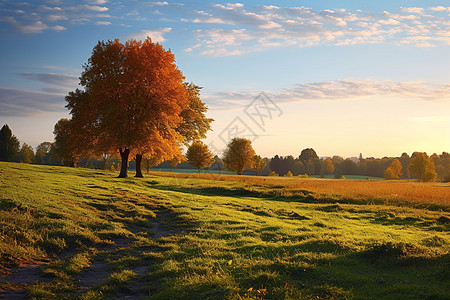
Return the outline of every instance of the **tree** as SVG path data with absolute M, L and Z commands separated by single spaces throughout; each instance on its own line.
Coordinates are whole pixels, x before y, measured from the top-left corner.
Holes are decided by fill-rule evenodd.
M 275 155 L 271 160 L 269 166 L 272 171 L 277 173 L 280 174 L 280 172 L 283 176 L 286 172 L 283 172 L 284 170 L 283 166 L 283 162 L 281 158 L 277 155 Z
M 391 180 L 394 179 L 399 179 L 402 174 L 402 165 L 398 159 L 396 157 L 389 166 L 384 172 L 384 178 L 387 179 Z
M 19 140 L 13 135 L 11 130 L 7 124 L 6 124 L 1 128 L 0 133 L 0 161 L 11 161 L 16 157 L 19 152 L 20 146 Z
M 78 149 L 79 146 L 78 139 L 76 139 L 77 133 L 76 133 L 71 121 L 66 118 L 62 118 L 56 123 L 54 127 L 55 144 L 55 154 L 57 159 L 67 166 L 74 167 L 81 155 L 80 151 Z
M 223 168 L 223 163 L 222 159 L 217 156 L 216 154 L 213 158 L 214 160 L 214 161 L 210 167 L 210 169 L 215 170 L 222 170 Z
M 410 163 L 407 168 L 408 177 L 414 176 L 420 181 L 426 182 L 430 181 L 434 181 L 436 179 L 437 175 L 435 171 L 435 166 L 433 160 L 425 153 L 417 152 L 413 154 L 412 159 Z
M 205 168 L 210 167 L 214 161 L 213 156 L 213 155 L 208 148 L 209 147 L 202 142 L 200 141 L 194 141 L 187 151 L 186 156 L 188 163 L 190 164 L 199 170 Z
M 310 160 L 319 159 L 319 158 L 317 154 L 314 149 L 311 148 L 307 148 L 302 150 L 300 155 L 299 158 L 300 161 L 305 161 Z
M 50 142 L 43 142 L 36 147 L 35 162 L 38 164 L 49 164 L 51 160 L 51 154 L 53 147 L 54 149 L 54 144 Z
M 151 157 L 156 156 L 162 160 L 183 159 L 179 146 L 185 141 L 184 132 L 191 132 L 189 129 L 199 125 L 195 123 L 186 123 L 189 117 L 183 118 L 183 113 L 189 111 L 190 105 L 193 101 L 188 89 L 196 90 L 194 87 L 188 87 L 183 83 L 184 77 L 175 64 L 174 56 L 170 50 L 166 51 L 159 43 L 153 43 L 149 37 L 143 42 L 130 40 L 123 44 L 117 39 L 113 41 L 99 42 L 94 48 L 91 56 L 82 73 L 79 84 L 84 87 L 83 91 L 77 90 L 66 97 L 75 127 L 87 137 L 85 144 L 101 153 L 110 153 L 119 151 L 122 162 L 119 177 L 127 177 L 127 172 L 129 156 L 136 156 L 136 176 L 142 176 L 140 169 L 140 162 L 143 156 Z M 190 110 L 193 116 L 204 108 Z
M 253 167 L 255 170 L 257 176 L 266 166 L 267 165 L 265 161 L 261 156 L 257 155 L 256 155 L 254 156 L 253 157 Z
M 300 156 L 299 155 L 299 160 L 304 164 L 306 171 L 307 174 L 312 175 L 316 174 L 320 172 L 321 165 L 320 160 L 317 154 L 314 149 L 310 148 L 307 148 L 302 150 Z
M 306 174 L 310 175 L 314 175 L 315 173 L 315 166 L 312 159 L 307 159 L 309 160 L 303 161 L 304 163 Z
M 321 172 L 320 172 L 322 176 L 326 175 L 330 175 L 333 174 L 335 169 L 331 158 L 328 158 L 322 161 L 321 169 Z
M 20 162 L 27 163 L 33 163 L 35 158 L 33 147 L 25 143 L 24 142 L 19 153 L 20 158 Z
M 200 97 L 200 93 L 201 87 L 197 86 L 192 83 L 184 83 L 188 96 L 189 101 L 187 106 L 181 113 L 182 120 L 177 129 L 177 132 L 183 136 L 185 145 L 187 145 L 192 142 L 198 140 L 206 138 L 207 131 L 211 129 L 210 123 L 214 120 L 205 116 L 207 109 L 206 105 L 201 101 Z
M 291 170 L 294 176 L 297 176 L 301 174 L 305 174 L 306 172 L 306 170 L 304 164 L 300 161 L 296 160 Z
M 148 174 L 150 170 L 150 169 L 156 166 L 162 162 L 158 157 L 154 156 L 152 157 L 143 157 L 142 161 L 143 165 L 147 172 Z
M 253 158 L 256 154 L 251 144 L 251 141 L 249 139 L 234 137 L 228 144 L 224 152 L 223 162 L 226 169 L 233 172 L 237 172 L 238 175 L 241 175 L 244 170 L 253 166 Z

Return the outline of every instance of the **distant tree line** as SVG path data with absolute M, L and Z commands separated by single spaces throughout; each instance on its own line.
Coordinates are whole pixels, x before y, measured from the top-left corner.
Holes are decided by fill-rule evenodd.
M 410 156 L 405 152 L 400 157 L 363 158 L 361 154 L 359 158 L 345 159 L 339 156 L 320 158 L 312 147 L 302 150 L 298 157 L 276 155 L 271 158 L 263 158 L 255 153 L 249 140 L 241 138 L 235 138 L 228 144 L 222 158 L 210 152 L 207 145 L 197 140 L 192 143 L 187 149 L 185 159 L 181 162 L 171 160 L 161 162 L 160 158 L 144 157 L 142 161 L 143 169 L 149 171 L 153 168 L 164 169 L 184 169 L 227 170 L 246 175 L 276 176 L 327 177 L 341 178 L 350 175 L 385 178 L 390 180 L 414 178 L 423 181 L 439 181 L 450 182 L 450 154 L 446 152 L 429 156 L 425 153 L 415 152 Z M 15 137 L 7 124 L 0 129 L 0 160 L 18 162 L 51 165 L 58 165 L 75 166 L 74 160 L 68 147 L 62 129 L 69 120 L 61 119 L 55 126 L 54 134 L 56 139 L 52 142 L 42 142 L 35 149 L 24 142 L 21 147 L 19 140 Z M 77 165 L 83 167 L 110 170 L 121 170 L 121 158 L 117 155 L 109 154 L 91 155 L 76 158 Z M 127 168 L 136 169 L 136 160 L 131 160 Z

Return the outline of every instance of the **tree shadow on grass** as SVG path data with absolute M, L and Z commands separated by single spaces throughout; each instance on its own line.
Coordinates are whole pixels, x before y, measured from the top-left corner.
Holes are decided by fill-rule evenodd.
M 210 271 L 203 266 L 192 266 L 192 269 L 181 269 L 173 268 L 169 270 L 162 266 L 168 260 L 189 262 L 203 253 L 186 248 L 175 253 L 170 253 L 156 262 L 157 268 L 149 277 L 151 295 L 150 299 L 165 299 L 169 298 L 182 299 L 241 299 L 316 299 L 449 299 L 448 292 L 450 281 L 450 254 L 435 256 L 426 249 L 414 245 L 398 243 L 373 244 L 361 252 L 335 241 L 323 240 L 307 240 L 297 244 L 286 243 L 279 246 L 273 243 L 265 243 L 238 247 L 206 258 L 216 263 Z M 181 278 L 195 278 L 206 276 L 210 283 L 198 283 L 194 280 L 180 285 Z
M 191 220 L 184 219 L 180 213 L 174 211 L 170 208 L 155 206 L 156 218 L 138 224 L 122 222 L 132 233 L 131 237 L 109 235 L 107 237 L 112 244 L 97 244 L 87 241 L 85 247 L 90 247 L 90 253 L 98 253 L 92 256 L 88 267 L 86 267 L 79 272 L 75 271 L 67 271 L 68 262 L 76 257 L 79 251 L 74 251 L 68 256 L 63 253 L 38 265 L 13 267 L 11 274 L 0 279 L 0 298 L 4 297 L 8 299 L 32 297 L 38 298 L 57 297 L 67 298 L 80 296 L 84 294 L 97 295 L 106 295 L 111 298 L 133 297 L 133 299 L 142 299 L 149 295 L 144 278 L 146 273 L 150 271 L 154 262 L 146 253 L 150 251 L 154 253 L 163 252 L 170 248 L 159 247 L 159 239 L 189 231 L 194 225 Z M 124 283 L 119 283 L 114 274 L 123 270 L 128 268 L 133 276 L 126 278 Z M 133 243 L 138 241 L 140 237 L 148 237 L 155 245 L 147 247 Z M 113 261 L 129 260 L 129 255 L 139 264 L 117 263 Z M 80 247 L 83 243 L 83 235 L 76 239 Z

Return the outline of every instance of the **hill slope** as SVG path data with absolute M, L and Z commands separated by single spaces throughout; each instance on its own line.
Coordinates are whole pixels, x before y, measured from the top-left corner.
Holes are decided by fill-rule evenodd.
M 392 206 L 371 201 L 352 200 L 348 196 L 341 202 L 304 190 L 269 184 L 252 184 L 243 182 L 157 176 L 153 174 L 143 179 L 117 179 L 113 173 L 93 170 L 6 163 L 0 163 L 1 271 L 6 275 L 0 279 L 0 296 L 26 295 L 43 299 L 80 299 L 121 298 L 132 294 L 134 298 L 165 299 L 240 299 L 244 298 L 271 299 L 354 299 L 448 299 L 450 260 L 449 214 L 446 204 L 441 204 L 443 209 L 430 210 L 405 203 Z

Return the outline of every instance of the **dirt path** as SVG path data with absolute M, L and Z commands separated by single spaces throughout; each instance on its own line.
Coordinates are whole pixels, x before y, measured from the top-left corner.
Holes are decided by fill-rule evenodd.
M 121 251 L 130 247 L 135 239 L 124 237 L 113 239 L 114 245 L 102 245 L 97 248 L 102 255 L 97 255 L 91 263 L 90 267 L 83 270 L 72 278 L 74 283 L 78 287 L 78 291 L 73 295 L 80 295 L 95 287 L 108 278 L 112 271 L 111 267 L 106 260 L 106 255 L 116 255 Z M 52 281 L 52 277 L 46 276 L 42 273 L 42 269 L 52 261 L 43 261 L 11 268 L 10 273 L 6 276 L 0 277 L 0 299 L 27 299 L 26 287 L 35 283 L 48 282 Z M 130 268 L 137 276 L 126 283 L 124 287 L 115 292 L 116 299 L 143 299 L 148 296 L 144 276 L 151 270 L 152 264 L 151 260 L 142 259 L 138 265 Z M 162 211 L 157 214 L 157 218 L 151 222 L 150 228 L 134 225 L 130 225 L 128 229 L 135 234 L 142 232 L 154 233 L 150 237 L 154 240 L 175 234 L 181 230 L 172 227 L 169 229 L 163 224 L 171 224 L 175 216 L 172 212 L 166 211 Z M 69 255 L 66 253 L 57 257 L 57 259 L 69 259 L 77 253 L 73 251 Z M 139 256 L 143 251 L 137 251 L 140 249 L 135 249 L 135 255 Z

